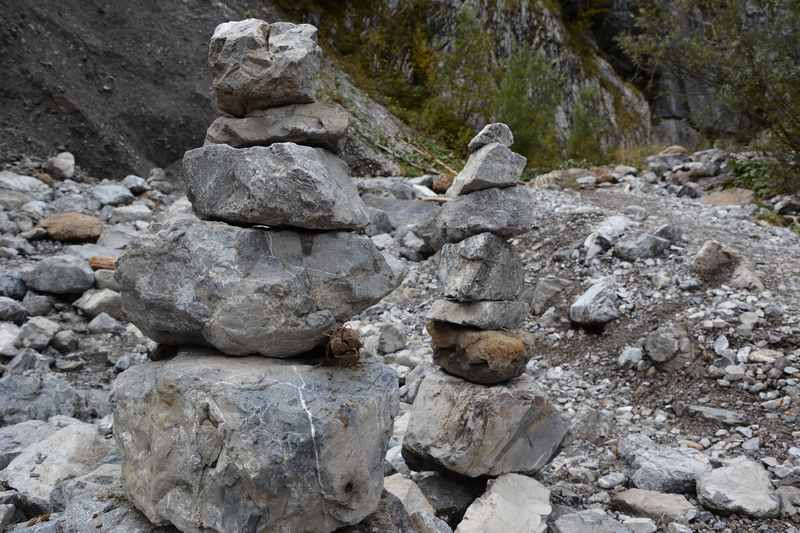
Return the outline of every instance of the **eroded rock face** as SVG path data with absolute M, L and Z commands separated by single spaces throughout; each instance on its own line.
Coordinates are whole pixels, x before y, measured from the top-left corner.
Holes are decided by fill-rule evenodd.
M 517 183 L 523 172 L 527 163 L 527 158 L 513 152 L 505 145 L 498 143 L 490 143 L 471 154 L 464 168 L 455 178 L 452 184 L 448 189 L 447 195 L 453 197 L 484 189 L 509 187 Z
M 257 357 L 234 359 L 210 352 L 184 349 L 173 359 L 134 367 L 120 375 L 113 388 L 117 404 L 114 416 L 115 434 L 123 461 L 122 475 L 131 500 L 155 525 L 173 524 L 183 532 L 280 531 L 329 532 L 360 521 L 376 509 L 382 492 L 384 455 L 398 407 L 396 374 L 387 367 L 370 361 L 356 368 L 326 367 Z
M 470 477 L 487 475 L 496 476 L 506 473 L 534 473 L 547 464 L 556 453 L 568 429 L 567 424 L 537 388 L 532 377 L 523 375 L 507 384 L 490 387 L 470 383 L 439 370 L 427 376 L 421 384 L 412 408 L 408 429 L 403 441 L 403 457 L 412 470 L 444 470 Z
M 255 110 L 292 104 L 313 103 L 322 53 L 317 43 L 317 28 L 307 24 L 298 25 L 282 22 L 272 24 L 256 19 L 241 20 L 218 25 L 211 39 L 208 58 L 217 105 L 220 110 L 236 116 L 243 116 Z
M 207 220 L 219 220 L 234 224 L 254 224 L 322 230 L 354 229 L 364 227 L 369 223 L 369 217 L 344 162 L 326 150 L 289 143 L 278 143 L 267 147 L 233 148 L 227 145 L 208 145 L 187 152 L 184 157 L 184 169 L 188 196 L 198 217 Z
M 433 358 L 435 363 L 440 366 L 447 372 L 471 382 L 487 385 L 491 385 L 508 381 L 522 374 L 531 355 L 526 337 L 520 332 L 513 332 L 471 329 L 436 321 L 430 321 L 427 326 L 434 350 Z
M 532 228 L 536 206 L 532 192 L 528 187 L 519 185 L 500 189 L 495 188 L 478 191 L 451 199 L 441 208 L 439 218 L 442 230 L 442 237 L 447 242 L 458 242 L 474 235 L 487 232 L 506 238 L 523 234 Z
M 235 147 L 265 146 L 275 143 L 290 142 L 310 146 L 322 147 L 335 152 L 339 152 L 339 143 L 345 136 L 349 123 L 349 115 L 344 108 L 320 103 L 286 106 L 254 112 L 243 118 L 224 116 L 217 118 L 208 129 L 205 144 L 225 144 Z
M 490 300 L 514 300 L 521 290 L 524 279 L 521 261 L 508 242 L 490 233 L 482 233 L 455 244 L 445 244 L 441 251 L 438 269 L 438 276 L 442 285 L 444 297 L 464 302 Z
M 344 232 L 319 233 L 241 228 L 220 223 L 200 221 L 190 215 L 184 214 L 154 227 L 154 231 L 131 244 L 118 261 L 116 279 L 120 284 L 124 311 L 129 320 L 155 341 L 171 345 L 186 344 L 212 346 L 229 355 L 259 354 L 272 357 L 287 357 L 308 351 L 324 342 L 328 330 L 378 301 L 400 282 L 368 237 Z

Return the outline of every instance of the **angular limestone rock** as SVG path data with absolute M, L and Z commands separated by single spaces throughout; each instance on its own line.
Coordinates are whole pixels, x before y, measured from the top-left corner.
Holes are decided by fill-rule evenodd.
M 514 300 L 521 290 L 524 279 L 524 274 L 521 261 L 508 242 L 490 233 L 483 233 L 468 238 L 456 244 L 445 244 L 440 253 L 440 259 L 438 267 L 438 276 L 442 286 L 444 297 L 463 302 L 490 300 Z
M 608 278 L 594 284 L 573 303 L 569 310 L 569 317 L 572 322 L 589 327 L 601 326 L 619 317 L 619 298 L 616 285 L 613 280 Z
M 458 242 L 474 235 L 489 232 L 504 238 L 508 238 L 526 233 L 532 228 L 535 217 L 536 208 L 533 193 L 529 187 L 518 185 L 501 189 L 495 188 L 478 191 L 451 199 L 441 208 L 439 217 L 443 239 L 447 242 Z
M 465 326 L 488 330 L 495 329 L 515 329 L 521 326 L 530 311 L 528 305 L 519 301 L 482 301 L 465 303 L 446 300 L 435 300 L 428 314 L 429 319 Z
M 503 123 L 492 123 L 486 125 L 470 142 L 468 146 L 468 152 L 471 154 L 485 146 L 494 143 L 498 143 L 507 147 L 511 147 L 514 142 L 513 134 L 509 126 Z
M 116 278 L 120 285 L 124 311 L 129 320 L 157 342 L 174 345 L 185 344 L 212 346 L 229 355 L 259 354 L 274 357 L 286 357 L 306 352 L 326 341 L 326 331 L 377 302 L 400 282 L 368 237 L 346 232 L 303 232 L 242 228 L 215 222 L 200 221 L 190 215 L 184 214 L 152 227 L 152 231 L 130 245 L 118 261 Z
M 525 157 L 515 153 L 502 144 L 494 143 L 482 147 L 471 155 L 462 171 L 456 176 L 452 184 L 447 191 L 447 196 L 453 197 L 484 189 L 509 187 L 516 184 L 524 171 L 527 161 Z
M 557 452 L 569 426 L 536 386 L 534 378 L 524 374 L 510 383 L 490 387 L 469 383 L 438 370 L 427 376 L 421 384 L 412 408 L 408 430 L 403 440 L 403 457 L 410 468 L 417 471 L 442 470 L 470 477 L 497 476 L 506 473 L 534 473 L 546 465 Z
M 382 492 L 384 455 L 398 407 L 396 373 L 379 363 L 367 363 L 355 368 L 326 367 L 257 357 L 234 359 L 210 352 L 186 349 L 170 360 L 136 366 L 120 375 L 113 386 L 116 400 L 114 431 L 123 461 L 122 475 L 130 499 L 155 525 L 173 524 L 182 531 L 295 531 L 326 533 L 362 520 L 376 509 Z
M 550 492 L 544 485 L 529 477 L 517 474 L 505 474 L 490 482 L 487 491 L 468 508 L 463 520 L 456 529 L 456 533 L 542 533 L 547 530 L 547 519 L 552 511 L 550 503 Z
M 508 381 L 522 374 L 528 361 L 532 355 L 523 333 L 486 330 L 479 330 L 452 325 L 445 322 L 430 321 L 427 326 L 434 350 L 433 361 L 448 373 L 474 383 L 491 385 Z
M 207 220 L 219 220 L 234 224 L 252 224 L 322 230 L 353 229 L 364 227 L 369 223 L 369 217 L 344 162 L 323 149 L 302 146 L 292 143 L 279 143 L 266 147 L 254 147 L 238 149 L 225 145 L 209 145 L 186 152 L 184 156 L 184 167 L 188 196 L 198 217 Z
M 266 146 L 276 143 L 289 142 L 305 145 L 325 148 L 334 152 L 339 152 L 339 143 L 345 136 L 349 123 L 349 115 L 343 107 L 317 103 L 312 104 L 285 106 L 254 112 L 243 118 L 225 116 L 217 118 L 208 129 L 205 144 L 226 144 L 238 148 L 256 146 Z
M 322 52 L 317 43 L 317 28 L 307 24 L 298 25 L 282 22 L 271 24 L 255 18 L 225 23 L 218 25 L 211 39 L 208 58 L 217 105 L 220 110 L 236 116 L 243 116 L 255 110 L 292 104 L 313 103 L 320 66 Z
M 774 492 L 774 488 L 768 472 L 759 464 L 745 457 L 739 457 L 729 462 L 726 466 L 705 473 L 697 479 L 697 491 L 698 499 L 703 506 L 714 511 L 725 514 L 734 513 L 760 518 L 777 517 L 780 512 L 780 501 Z

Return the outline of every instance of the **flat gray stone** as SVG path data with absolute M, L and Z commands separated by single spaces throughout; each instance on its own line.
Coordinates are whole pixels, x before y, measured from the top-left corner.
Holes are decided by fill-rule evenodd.
M 27 421 L 18 423 L 0 428 L 0 470 L 4 469 L 10 462 L 24 451 L 29 446 L 34 443 L 44 439 L 57 430 L 57 428 L 41 420 L 29 420 Z
M 677 521 L 683 523 L 687 523 L 695 518 L 698 512 L 697 508 L 693 505 L 683 496 L 679 495 L 633 488 L 612 495 L 612 506 L 620 511 L 637 516 L 645 516 L 657 521 Z
M 524 279 L 522 262 L 508 242 L 490 233 L 481 233 L 454 244 L 449 243 L 444 245 L 440 253 L 440 258 L 437 272 L 444 296 L 457 301 L 468 302 L 490 300 L 514 300 L 520 292 Z
M 501 189 L 494 188 L 478 191 L 451 199 L 440 210 L 439 218 L 443 239 L 447 242 L 458 242 L 477 234 L 488 232 L 504 238 L 508 238 L 523 234 L 532 229 L 536 207 L 533 193 L 527 186 L 518 185 Z
M 760 518 L 778 517 L 780 513 L 780 501 L 774 492 L 774 488 L 767 471 L 759 464 L 745 457 L 740 457 L 728 462 L 726 466 L 704 473 L 697 481 L 697 493 L 698 499 L 703 506 L 713 511 L 725 514 L 734 513 Z
M 519 301 L 482 301 L 465 303 L 446 300 L 435 300 L 427 316 L 430 319 L 454 324 L 488 330 L 495 329 L 515 329 L 521 326 L 530 311 L 528 305 Z
M 153 227 L 153 231 L 130 245 L 118 260 L 116 279 L 120 284 L 124 311 L 129 320 L 156 342 L 174 345 L 188 344 L 212 346 L 229 355 L 259 354 L 274 357 L 287 357 L 307 352 L 327 341 L 326 332 L 377 302 L 397 286 L 399 280 L 368 237 L 347 232 L 312 233 L 236 227 L 221 223 L 200 221 L 190 215 L 183 215 Z
M 569 427 L 535 384 L 535 379 L 525 374 L 509 383 L 490 387 L 470 383 L 439 370 L 428 375 L 422 382 L 411 410 L 411 416 L 407 432 L 403 440 L 403 456 L 410 469 L 419 471 L 442 470 L 470 477 L 495 476 L 511 472 L 533 474 L 546 465 L 556 453 Z
M 47 257 L 37 262 L 34 268 L 28 273 L 26 281 L 28 287 L 40 292 L 55 294 L 79 294 L 94 286 L 94 273 L 86 260 L 68 255 L 57 255 Z
M 325 148 L 338 153 L 340 141 L 345 137 L 349 123 L 349 113 L 341 106 L 318 103 L 308 104 L 284 106 L 254 112 L 242 118 L 225 116 L 217 118 L 208 129 L 205 140 L 206 144 L 226 144 L 238 148 L 256 146 L 265 146 L 276 143 L 289 142 L 310 146 Z
M 493 143 L 485 146 L 472 153 L 462 171 L 455 177 L 453 182 L 446 192 L 447 196 L 453 197 L 484 189 L 509 187 L 517 184 L 527 164 L 527 158 L 515 153 L 502 144 Z
M 226 145 L 209 145 L 186 152 L 183 162 L 188 196 L 197 215 L 204 220 L 218 220 L 236 224 L 252 224 L 322 230 L 355 229 L 367 226 L 369 217 L 344 162 L 324 149 L 301 146 L 293 143 L 278 143 L 267 147 L 233 148 Z
M 588 510 L 567 514 L 562 516 L 552 523 L 550 529 L 554 533 L 633 533 L 630 529 L 626 527 L 618 521 L 599 510 L 590 509 Z
M 463 519 L 456 529 L 456 533 L 544 533 L 547 529 L 547 519 L 552 511 L 550 503 L 550 491 L 538 481 L 526 476 L 511 473 L 499 476 L 497 479 L 490 481 L 486 492 L 472 503 L 467 510 Z
M 232 359 L 213 352 L 185 348 L 171 360 L 135 366 L 120 375 L 114 383 L 114 431 L 123 461 L 122 474 L 126 490 L 134 504 L 156 525 L 173 524 L 183 531 L 303 531 L 321 533 L 359 522 L 376 509 L 382 492 L 384 455 L 398 407 L 397 377 L 388 367 L 370 361 L 355 368 L 321 366 L 257 357 Z
M 270 24 L 257 18 L 224 23 L 217 26 L 211 39 L 208 58 L 217 106 L 221 111 L 240 117 L 256 110 L 292 104 L 313 103 L 317 84 L 322 52 L 317 43 L 317 28 L 308 24 L 295 24 L 284 22 Z

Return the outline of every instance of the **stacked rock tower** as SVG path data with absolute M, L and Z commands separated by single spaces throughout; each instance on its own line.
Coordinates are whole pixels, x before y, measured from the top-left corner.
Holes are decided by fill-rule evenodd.
M 382 491 L 384 454 L 398 406 L 396 375 L 383 365 L 369 361 L 351 368 L 317 364 L 331 330 L 388 294 L 399 281 L 369 238 L 355 232 L 369 221 L 345 163 L 334 153 L 347 128 L 347 114 L 340 109 L 313 102 L 321 58 L 314 26 L 248 20 L 220 24 L 212 37 L 209 58 L 217 104 L 224 115 L 210 126 L 206 146 L 186 152 L 184 166 L 190 209 L 177 209 L 125 252 L 116 265 L 125 310 L 132 322 L 174 356 L 129 369 L 115 381 L 115 433 L 122 453 L 124 482 L 131 501 L 156 525 L 172 524 L 183 532 L 259 531 L 325 533 L 356 523 L 376 509 Z
M 432 339 L 434 363 L 441 368 L 423 379 L 412 407 L 408 430 L 403 440 L 403 457 L 412 470 L 442 470 L 469 477 L 498 476 L 507 473 L 533 473 L 548 463 L 556 452 L 568 427 L 537 387 L 533 378 L 523 373 L 533 348 L 529 336 L 518 329 L 528 315 L 528 305 L 517 300 L 524 282 L 522 264 L 507 239 L 528 231 L 532 225 L 534 204 L 530 190 L 518 183 L 527 159 L 508 148 L 513 144 L 513 132 L 504 124 L 489 124 L 469 144 L 470 157 L 448 191 L 449 200 L 441 211 L 442 232 L 447 243 L 441 250 L 438 274 L 445 297 L 432 305 L 427 326 Z

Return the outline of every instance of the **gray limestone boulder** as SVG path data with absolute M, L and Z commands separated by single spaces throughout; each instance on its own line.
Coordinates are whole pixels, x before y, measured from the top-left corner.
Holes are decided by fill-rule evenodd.
M 519 328 L 527 317 L 529 312 L 529 306 L 523 302 L 517 301 L 501 301 L 455 302 L 443 299 L 434 301 L 428 314 L 429 319 L 465 326 L 488 330 L 507 329 L 514 329 Z
M 44 439 L 54 432 L 57 428 L 43 420 L 29 420 L 27 421 L 18 423 L 0 428 L 0 470 L 4 469 L 10 462 L 24 451 L 29 446 L 34 443 Z
M 590 509 L 582 511 L 566 514 L 560 517 L 551 524 L 550 531 L 556 533 L 633 533 L 633 531 L 602 511 L 597 509 Z
M 657 257 L 665 253 L 671 246 L 671 241 L 646 233 L 642 233 L 619 241 L 614 247 L 613 252 L 614 256 L 626 261 L 635 261 L 638 259 L 644 259 Z
M 706 472 L 697 479 L 697 493 L 698 499 L 703 506 L 713 511 L 725 514 L 734 513 L 760 518 L 778 517 L 780 513 L 780 499 L 775 495 L 773 486 L 768 472 L 759 464 L 745 457 L 739 457 L 729 462 L 726 466 Z
M 237 116 L 244 116 L 255 110 L 292 104 L 313 103 L 319 74 L 322 52 L 317 43 L 317 29 L 312 25 L 281 22 L 270 24 L 258 18 L 222 23 L 216 27 L 210 42 L 208 59 L 217 106 L 222 111 Z
M 556 454 L 568 430 L 568 425 L 537 387 L 533 378 L 524 374 L 510 383 L 489 387 L 470 383 L 439 370 L 428 375 L 422 382 L 412 407 L 408 429 L 403 441 L 403 456 L 410 469 L 421 471 L 436 470 L 447 471 L 469 477 L 496 476 L 506 473 L 534 473 L 546 465 Z
M 490 300 L 514 300 L 520 292 L 524 279 L 524 274 L 521 260 L 516 254 L 510 244 L 501 238 L 490 233 L 480 233 L 455 244 L 448 243 L 444 245 L 440 253 L 438 273 L 444 296 L 457 301 L 466 302 Z
M 631 451 L 626 457 L 630 467 L 630 478 L 634 487 L 646 490 L 671 493 L 689 493 L 693 492 L 698 478 L 711 470 L 711 463 L 708 457 L 701 452 L 688 448 L 675 448 L 647 445 Z
M 28 287 L 40 292 L 55 294 L 79 294 L 94 286 L 94 274 L 87 261 L 78 257 L 66 255 L 54 255 L 37 262 L 35 266 L 27 275 L 26 283 Z
M 459 242 L 471 236 L 487 232 L 506 238 L 523 234 L 531 229 L 535 219 L 536 205 L 533 192 L 527 186 L 518 185 L 501 189 L 495 188 L 478 191 L 451 199 L 440 209 L 439 218 L 443 239 L 447 242 Z
M 494 143 L 498 143 L 506 147 L 510 147 L 514 144 L 514 139 L 512 131 L 510 127 L 503 123 L 492 123 L 487 125 L 469 142 L 468 151 L 471 154 L 479 150 L 485 146 Z
M 113 450 L 113 443 L 98 432 L 97 426 L 76 421 L 51 434 L 46 438 L 27 447 L 21 454 L 14 458 L 0 474 L 0 480 L 18 492 L 20 497 L 32 508 L 39 509 L 45 512 L 62 509 L 63 505 L 51 500 L 60 482 L 88 473 L 96 468 L 100 463 Z
M 114 385 L 115 398 L 114 431 L 123 461 L 122 476 L 130 500 L 156 525 L 172 524 L 183 532 L 234 531 L 298 531 L 328 533 L 340 527 L 358 523 L 377 508 L 382 491 L 384 455 L 398 407 L 397 377 L 388 367 L 371 361 L 354 368 L 329 367 L 257 357 L 234 359 L 212 352 L 184 348 L 171 360 L 136 366 L 119 375 Z
M 453 182 L 447 191 L 447 196 L 453 197 L 484 189 L 509 187 L 516 184 L 521 176 L 527 164 L 526 158 L 512 151 L 504 145 L 499 143 L 492 143 L 485 146 L 472 153 L 462 171 L 455 177 Z
M 205 140 L 206 144 L 226 144 L 238 148 L 254 146 L 265 146 L 276 143 L 289 142 L 310 146 L 325 148 L 338 153 L 340 141 L 345 137 L 349 123 L 349 113 L 341 106 L 318 103 L 309 104 L 285 106 L 256 111 L 242 118 L 226 116 L 217 118 L 208 129 Z
M 185 344 L 212 346 L 229 355 L 259 354 L 274 357 L 288 357 L 306 352 L 326 342 L 326 332 L 377 302 L 396 287 L 399 281 L 369 237 L 346 232 L 297 232 L 235 227 L 221 223 L 200 221 L 190 215 L 180 215 L 164 224 L 154 224 L 154 230 L 131 244 L 117 262 L 116 280 L 120 283 L 124 314 L 144 333 L 157 342 L 174 345 Z
M 51 199 L 53 194 L 53 189 L 48 185 L 35 177 L 22 175 L 7 171 L 0 171 L 0 205 L 10 209 L 18 208 L 32 200 L 47 201 Z
M 580 325 L 591 327 L 601 326 L 619 317 L 619 298 L 616 285 L 612 279 L 606 279 L 596 283 L 580 296 L 572 305 L 569 310 L 569 317 L 571 321 Z
M 234 224 L 252 224 L 322 230 L 353 229 L 368 226 L 369 217 L 344 162 L 326 150 L 289 143 L 278 143 L 266 147 L 234 148 L 223 144 L 209 145 L 186 152 L 183 162 L 188 196 L 196 214 L 202 219 L 223 221 Z
M 508 381 L 522 374 L 528 361 L 532 355 L 530 347 L 530 337 L 520 332 L 515 332 L 488 330 L 480 330 L 453 325 L 446 322 L 430 321 L 427 326 L 433 348 L 433 361 L 448 373 L 462 378 L 468 381 L 485 385 L 491 385 Z
M 462 521 L 456 529 L 456 533 L 544 533 L 547 529 L 547 520 L 552 510 L 550 503 L 550 490 L 536 480 L 526 476 L 511 473 L 505 474 L 490 482 L 486 492 L 468 508 Z
M 46 166 L 48 172 L 54 179 L 71 179 L 75 174 L 75 158 L 73 154 L 69 152 L 62 152 L 48 159 Z
M 56 415 L 81 416 L 86 413 L 86 401 L 78 391 L 62 378 L 45 369 L 38 369 L 34 371 L 29 371 L 22 374 L 7 375 L 0 379 L 0 426 L 18 423 L 33 419 L 44 420 Z

